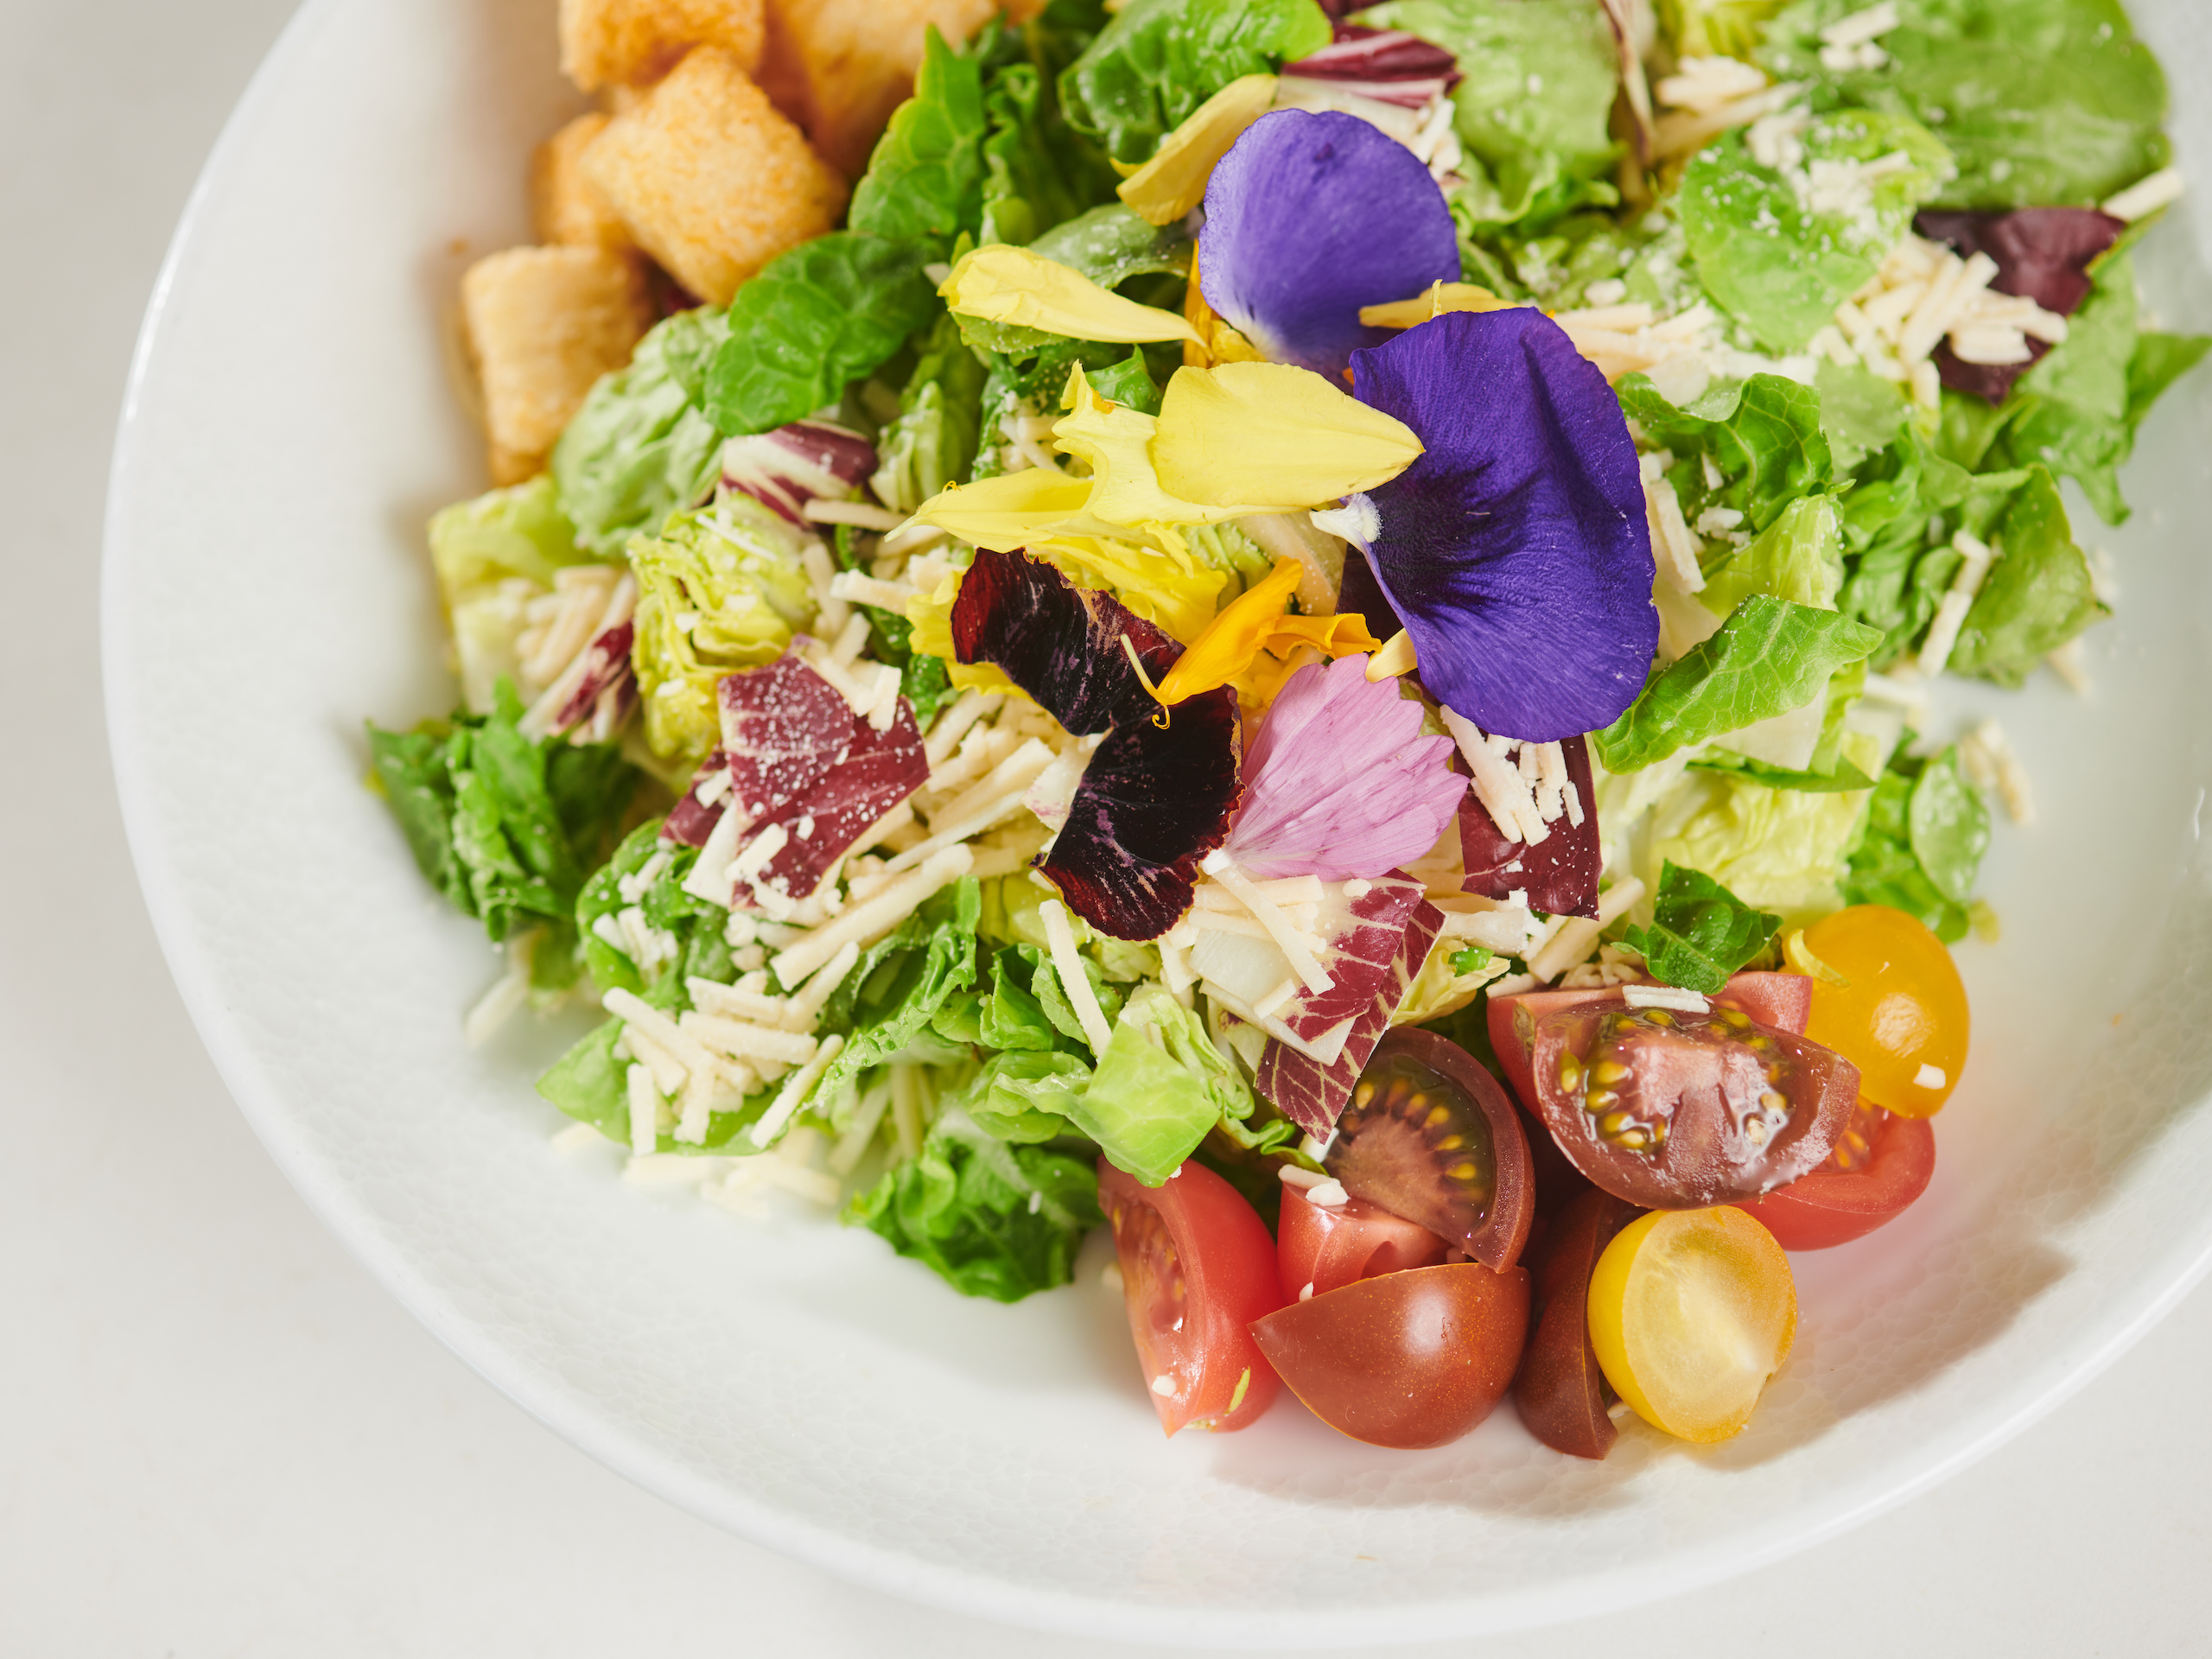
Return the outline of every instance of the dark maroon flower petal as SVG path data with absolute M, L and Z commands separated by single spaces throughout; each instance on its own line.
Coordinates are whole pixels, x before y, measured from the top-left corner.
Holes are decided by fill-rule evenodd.
M 1103 933 L 1126 939 L 1156 938 L 1189 908 L 1201 858 L 1223 842 L 1238 794 L 1239 722 L 1234 691 L 1224 687 L 1178 703 L 1170 715 L 1145 691 L 1122 641 L 1128 640 L 1155 683 L 1182 654 L 1179 644 L 1103 592 L 1077 588 L 1054 567 L 1020 554 L 979 551 L 965 575 L 950 618 L 956 655 L 963 664 L 994 663 L 1075 735 L 1105 734 L 1084 773 L 1058 836 L 1039 868 L 1059 887 L 1071 908 Z
M 1208 305 L 1273 359 L 1304 366 L 1338 380 L 1356 349 L 1382 344 L 1389 332 L 1360 324 L 1361 307 L 1412 298 L 1437 281 L 1458 281 L 1460 264 L 1452 219 L 1441 189 L 1413 153 L 1366 121 L 1342 112 L 1280 110 L 1263 116 L 1243 134 L 1215 168 L 1208 187 L 1198 254 L 1202 290 Z
M 2094 287 L 2088 268 L 2113 245 L 2126 227 L 2125 221 L 2090 208 L 2037 207 L 1999 213 L 1928 211 L 1916 216 L 1916 229 L 1922 237 L 1947 245 L 1962 259 L 1984 252 L 1999 267 L 1990 286 L 1999 293 L 2030 298 L 2044 309 L 2070 317 Z M 2030 361 L 2009 365 L 1967 364 L 1955 357 L 1946 340 L 1933 354 L 1944 385 L 2001 404 L 2016 379 L 2050 349 L 2045 342 L 2029 339 Z
M 1658 620 L 1650 596 L 1655 571 L 1637 454 L 1619 406 L 1605 378 L 1548 317 L 1526 308 L 1443 315 L 1353 359 L 1356 397 L 1409 425 L 1427 449 L 1405 473 L 1367 494 L 1380 526 L 1367 553 L 1381 587 L 1410 632 L 1427 690 L 1486 731 L 1535 742 L 1563 739 L 1605 727 L 1641 692 L 1657 640 Z
M 1362 1072 L 1421 969 L 1442 929 L 1443 913 L 1424 899 L 1415 906 L 1395 944 L 1389 966 L 1333 1065 L 1325 1065 L 1272 1037 L 1267 1044 L 1254 1078 L 1257 1091 L 1310 1134 L 1325 1141 L 1331 1134 Z
M 1598 914 L 1599 880 L 1602 862 L 1595 798 L 1586 737 L 1577 735 L 1561 742 L 1568 772 L 1582 808 L 1583 823 L 1575 827 L 1566 815 L 1547 825 L 1547 838 L 1533 847 L 1518 839 L 1508 839 L 1471 791 L 1460 804 L 1459 819 L 1466 892 L 1499 900 L 1516 890 L 1524 891 L 1530 908 L 1548 913 L 1593 918 Z

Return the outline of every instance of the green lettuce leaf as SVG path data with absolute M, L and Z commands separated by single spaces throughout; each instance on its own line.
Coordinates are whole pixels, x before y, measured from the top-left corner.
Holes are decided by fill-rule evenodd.
M 1717 614 L 1725 615 L 1751 594 L 1764 594 L 1821 610 L 1834 610 L 1846 575 L 1840 513 L 1831 498 L 1814 495 L 1794 501 L 1746 546 L 1734 552 L 1709 574 L 1699 600 Z
M 1833 770 L 1824 772 L 1809 769 L 1795 771 L 1774 767 L 1724 751 L 1708 751 L 1689 763 L 1691 769 L 1717 772 L 1771 789 L 1824 792 L 1850 792 L 1872 788 L 1877 781 L 1849 762 L 1838 759 Z
M 1329 18 L 1314 0 L 1129 0 L 1060 77 L 1058 93 L 1070 126 L 1103 146 L 1114 161 L 1134 167 L 1150 159 L 1160 141 L 1217 92 L 1243 75 L 1273 69 L 1318 50 L 1332 37 Z
M 1835 670 L 1866 658 L 1882 641 L 1880 632 L 1839 614 L 1759 594 L 1745 598 L 1713 635 L 1652 679 L 1637 701 L 1610 727 L 1592 737 L 1599 760 L 1609 772 L 1637 771 L 1681 749 L 1802 707 L 1821 693 Z
M 1959 169 L 1937 198 L 1944 207 L 1996 210 L 2040 205 L 2093 206 L 2168 162 L 2171 148 L 2161 130 L 2169 105 L 2166 81 L 2155 57 L 2134 34 L 2120 0 L 1897 0 L 1901 25 L 1878 38 L 1887 60 L 1878 68 L 1834 74 L 1820 64 L 1818 30 L 1865 9 L 1863 0 L 1802 0 L 1772 20 L 1760 60 L 1778 79 L 1819 82 L 1819 98 L 1912 118 L 1941 134 Z
M 1163 390 L 1153 377 L 1141 351 L 1133 351 L 1128 359 L 1088 377 L 1090 386 L 1101 397 L 1157 416 L 1163 404 Z
M 1852 852 L 1840 894 L 1847 904 L 1883 904 L 1917 918 L 1948 944 L 1963 939 L 1970 926 L 1967 904 L 1989 834 L 1987 810 L 1959 771 L 1955 750 L 1948 749 L 1931 760 L 1914 759 L 1899 746 L 1872 796 L 1864 833 Z
M 1896 384 L 1879 378 L 1859 364 L 1841 365 L 1824 357 L 1817 368 L 1815 386 L 1819 397 L 1821 427 L 1829 444 L 1834 467 L 1839 473 L 1853 473 L 1866 458 L 1896 443 L 1910 412 L 1904 393 Z
M 1732 130 L 1694 154 L 1683 171 L 1678 208 L 1700 282 L 1714 300 L 1776 352 L 1796 352 L 1832 320 L 1837 306 L 1872 278 L 1883 257 L 1909 228 L 1916 208 L 1934 195 L 1952 168 L 1942 143 L 1906 116 L 1847 109 L 1816 117 L 1802 138 L 1806 168 L 1822 162 L 1870 162 L 1895 152 L 1912 164 L 1882 175 L 1867 188 L 1864 202 L 1852 211 L 1813 211 L 1801 194 L 1802 178 L 1761 164 L 1752 156 L 1741 130 Z
M 632 661 L 639 679 L 648 747 L 677 770 L 694 769 L 720 738 L 715 687 L 728 672 L 773 661 L 814 613 L 812 590 L 794 554 L 786 528 L 769 510 L 747 497 L 734 496 L 718 505 L 713 518 L 738 537 L 705 526 L 698 514 L 678 514 L 658 536 L 632 537 L 627 553 L 639 587 Z
M 575 522 L 576 539 L 601 557 L 619 557 L 631 535 L 655 533 L 670 515 L 704 499 L 717 481 L 722 435 L 703 410 L 709 365 L 729 338 L 729 318 L 719 308 L 705 307 L 671 316 L 646 334 L 626 368 L 603 377 L 594 387 L 551 452 L 550 471 L 563 511 Z
M 1738 385 L 1717 387 L 1684 410 L 1673 405 L 1641 372 L 1625 377 L 1616 390 L 1624 412 L 1641 424 L 1650 439 L 1677 456 L 1667 476 L 1691 523 L 1710 508 L 1730 509 L 1744 515 L 1744 528 L 1755 534 L 1767 529 L 1793 501 L 1828 490 L 1835 469 L 1818 391 L 1781 376 L 1759 373 Z M 1719 484 L 1708 483 L 1707 460 Z
M 939 1062 L 957 1057 L 932 1030 L 932 1020 L 954 995 L 974 985 L 976 976 L 976 925 L 982 905 L 976 880 L 964 878 L 937 894 L 889 936 L 867 950 L 823 1009 L 818 1029 L 822 1034 L 840 1033 L 846 1039 L 841 1052 L 823 1074 L 816 1096 L 827 1100 L 847 1080 L 898 1058 Z
M 917 71 L 913 94 L 894 111 L 853 195 L 848 219 L 849 229 L 886 238 L 947 243 L 962 230 L 974 230 L 982 211 L 982 146 L 986 129 L 981 62 L 950 49 L 932 22 L 925 27 L 923 59 Z
M 879 466 L 870 482 L 879 498 L 895 512 L 911 512 L 950 484 L 966 480 L 973 466 L 980 436 L 985 366 L 963 338 L 957 319 L 942 313 L 920 341 L 916 363 L 900 395 L 899 415 L 881 431 L 877 442 Z
M 1146 984 L 1132 995 L 1116 1023 L 1107 1052 L 1100 1057 L 1089 1087 L 1068 1109 L 1074 1124 L 1099 1146 L 1109 1161 L 1148 1185 L 1157 1186 L 1170 1178 L 1217 1122 L 1249 1118 L 1255 1103 L 1239 1071 L 1210 1041 L 1202 1020 L 1157 984 Z
M 1455 129 L 1465 153 L 1468 183 L 1459 191 L 1459 207 L 1474 224 L 1494 226 L 1543 220 L 1587 200 L 1610 206 L 1617 195 L 1605 181 L 1618 152 L 1609 127 L 1618 75 L 1616 45 L 1602 8 L 1577 0 L 1392 0 L 1362 13 L 1362 22 L 1387 29 L 1405 29 L 1454 53 L 1463 78 L 1454 91 Z
M 442 509 L 429 522 L 428 539 L 453 636 L 465 708 L 479 715 L 491 712 L 497 679 L 518 674 L 519 637 L 527 626 L 530 591 L 549 589 L 558 569 L 586 561 L 591 555 L 577 543 L 575 528 L 561 508 L 553 480 L 543 473 L 524 485 L 500 490 Z
M 1073 1134 L 1071 1109 L 1089 1084 L 1092 1068 L 1082 1058 L 1067 1052 L 1016 1050 L 994 1054 L 951 1103 L 964 1109 L 979 1128 L 999 1140 L 1026 1145 L 1065 1139 Z
M 2030 468 L 2027 481 L 2012 498 L 1990 537 L 1999 556 L 1991 567 L 1962 626 L 1948 664 L 1953 671 L 2018 687 L 2049 652 L 2109 613 L 2095 596 L 2087 558 L 2073 539 L 2060 492 L 2049 472 L 2039 466 Z
M 1722 55 L 1750 62 L 1762 39 L 1763 26 L 1780 8 L 1784 0 L 1659 0 L 1657 10 L 1660 29 L 1678 57 Z
M 1100 1223 L 1095 1166 L 1089 1157 L 1044 1146 L 1007 1144 L 978 1127 L 963 1111 L 949 1108 L 932 1124 L 918 1158 L 894 1167 L 849 1209 L 848 1219 L 879 1233 L 900 1254 L 923 1261 L 962 1293 L 1009 1302 L 1068 1281 L 1083 1236 Z
M 1711 876 L 1665 861 L 1654 899 L 1654 920 L 1650 928 L 1630 927 L 1623 942 L 1643 955 L 1648 970 L 1660 981 L 1710 995 L 1722 990 L 1731 975 L 1761 955 L 1781 926 L 1782 918 L 1745 904 Z
M 844 230 L 816 238 L 780 255 L 741 287 L 728 314 L 728 336 L 716 351 L 706 374 L 704 403 L 708 415 L 722 433 L 739 435 L 774 429 L 839 400 L 849 382 L 868 374 L 893 356 L 907 339 L 931 321 L 941 306 L 921 268 L 932 255 L 928 242 Z
M 1057 89 L 1061 73 L 1080 57 L 1104 25 L 1105 15 L 1091 0 L 1055 0 L 1040 16 L 1014 30 L 989 24 L 969 49 L 984 60 L 987 134 L 981 149 L 984 172 L 979 241 L 1027 245 L 1045 231 L 1113 196 L 1116 178 L 1098 147 L 1073 130 L 1063 112 Z

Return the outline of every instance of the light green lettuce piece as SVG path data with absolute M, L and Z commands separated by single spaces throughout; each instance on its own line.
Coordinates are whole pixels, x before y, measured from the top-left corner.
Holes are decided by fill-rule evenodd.
M 1655 813 L 1654 832 L 1642 861 L 1644 880 L 1656 893 L 1666 862 L 1708 874 L 1745 904 L 1783 915 L 1785 926 L 1798 925 L 1840 906 L 1839 893 L 1866 809 L 1870 791 L 1823 792 L 1771 788 L 1723 772 L 1693 771 Z M 1878 775 L 1884 757 L 1879 739 L 1847 730 L 1840 741 L 1841 759 L 1870 776 Z
M 632 658 L 639 684 L 648 747 L 661 760 L 695 767 L 718 740 L 720 727 L 714 690 L 721 677 L 775 659 L 814 613 L 811 590 L 782 521 L 752 499 L 735 495 L 718 506 L 713 517 L 731 533 L 709 528 L 702 514 L 679 514 L 657 537 L 638 536 L 628 543 L 628 558 L 639 586 Z
M 1954 169 L 1942 143 L 1910 117 L 1860 110 L 1841 110 L 1815 117 L 1801 138 L 1802 158 L 1782 168 L 1756 160 L 1742 131 L 1731 131 L 1695 155 L 1684 170 L 1678 207 L 1700 281 L 1712 297 L 1774 352 L 1796 352 L 1833 319 L 1835 308 L 1872 277 L 1882 258 L 1906 232 L 1916 207 L 1935 194 Z M 1834 169 L 1892 156 L 1903 156 L 1905 163 L 1852 185 L 1826 176 Z
M 706 307 L 671 316 L 645 335 L 627 367 L 600 379 L 554 448 L 550 470 L 581 542 L 601 556 L 618 557 L 632 535 L 655 533 L 671 513 L 693 505 L 709 493 L 718 476 L 721 436 L 702 410 L 706 366 L 728 334 L 728 320 L 720 308 Z
M 558 569 L 588 560 L 590 554 L 578 544 L 575 527 L 561 508 L 552 480 L 543 474 L 526 483 L 446 507 L 431 519 L 428 533 L 432 559 L 454 635 L 465 705 L 472 714 L 490 714 L 493 706 L 493 689 L 500 677 L 515 677 L 518 662 L 517 641 L 526 623 L 525 607 L 535 593 L 549 589 Z
M 981 401 L 986 370 L 962 337 L 957 321 L 948 313 L 939 317 L 922 346 L 919 358 L 900 396 L 900 413 L 884 429 L 878 441 L 879 466 L 870 482 L 878 498 L 896 512 L 910 513 L 948 485 L 966 480 L 974 462 L 980 435 Z
M 1834 611 L 1845 574 L 1840 520 L 1833 499 L 1818 495 L 1794 501 L 1765 531 L 1711 575 L 1698 598 L 1717 615 L 1726 616 L 1751 594 L 1764 594 L 1817 609 Z
M 1657 0 L 1659 29 L 1674 48 L 1675 56 L 1728 56 L 1749 61 L 1760 42 L 1763 25 L 1779 10 L 1783 0 Z
M 1209 1040 L 1202 1020 L 1154 982 L 1136 990 L 1123 1009 L 1087 1090 L 1068 1109 L 1074 1124 L 1098 1144 L 1110 1161 L 1152 1186 L 1165 1182 L 1223 1118 L 1241 1121 L 1250 1116 L 1255 1103 L 1241 1073 Z

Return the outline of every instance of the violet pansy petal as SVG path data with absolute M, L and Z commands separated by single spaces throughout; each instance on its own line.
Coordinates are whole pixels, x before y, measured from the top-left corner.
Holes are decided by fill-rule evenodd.
M 1211 308 L 1273 359 L 1311 369 L 1338 382 L 1353 351 L 1382 343 L 1389 332 L 1360 324 L 1360 308 L 1407 299 L 1439 281 L 1458 281 L 1461 268 L 1452 220 L 1441 190 L 1418 157 L 1371 124 L 1342 112 L 1280 110 L 1263 116 L 1243 134 L 1216 168 L 1208 188 L 1198 251 L 1202 292 Z
M 1533 308 L 1442 315 L 1353 359 L 1356 397 L 1410 425 L 1427 448 L 1406 473 L 1367 493 L 1379 524 L 1367 554 L 1380 586 L 1407 626 L 1428 694 L 1489 732 L 1528 741 L 1553 741 L 1605 727 L 1641 692 L 1657 643 L 1658 618 L 1650 596 L 1655 573 L 1637 453 L 1612 390 L 1557 325 Z
M 1423 734 L 1421 706 L 1402 697 L 1394 681 L 1368 682 L 1363 656 L 1347 656 L 1329 665 L 1310 664 L 1294 676 L 1271 707 L 1246 759 L 1247 791 L 1225 845 L 1243 868 L 1263 879 L 1312 874 L 1328 880 L 1376 877 L 1421 858 L 1455 817 L 1468 780 L 1451 769 L 1452 741 Z

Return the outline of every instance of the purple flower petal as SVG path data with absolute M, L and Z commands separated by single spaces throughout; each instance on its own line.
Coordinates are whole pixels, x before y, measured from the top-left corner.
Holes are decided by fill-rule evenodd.
M 1359 322 L 1360 308 L 1409 298 L 1438 281 L 1458 281 L 1461 267 L 1452 220 L 1441 189 L 1413 153 L 1368 122 L 1342 112 L 1280 110 L 1263 116 L 1241 137 L 1211 174 L 1198 249 L 1202 292 L 1211 308 L 1272 359 L 1338 378 L 1356 349 L 1380 345 L 1389 334 Z
M 1450 769 L 1454 746 L 1448 737 L 1421 735 L 1422 706 L 1401 696 L 1395 681 L 1369 682 L 1363 656 L 1348 656 L 1328 666 L 1311 664 L 1292 677 L 1272 705 L 1246 757 L 1247 792 L 1226 845 L 1237 863 L 1263 879 L 1312 874 L 1328 881 L 1376 877 L 1426 855 L 1454 817 L 1468 780 Z
M 1427 448 L 1408 471 L 1366 495 L 1380 525 L 1366 552 L 1380 584 L 1412 635 L 1422 683 L 1431 695 L 1489 732 L 1529 741 L 1552 741 L 1607 726 L 1642 690 L 1657 640 L 1658 618 L 1650 596 L 1655 571 L 1637 454 L 1618 404 L 1599 370 L 1579 354 L 1561 328 L 1534 308 L 1443 315 L 1353 359 L 1356 397 L 1408 424 Z

